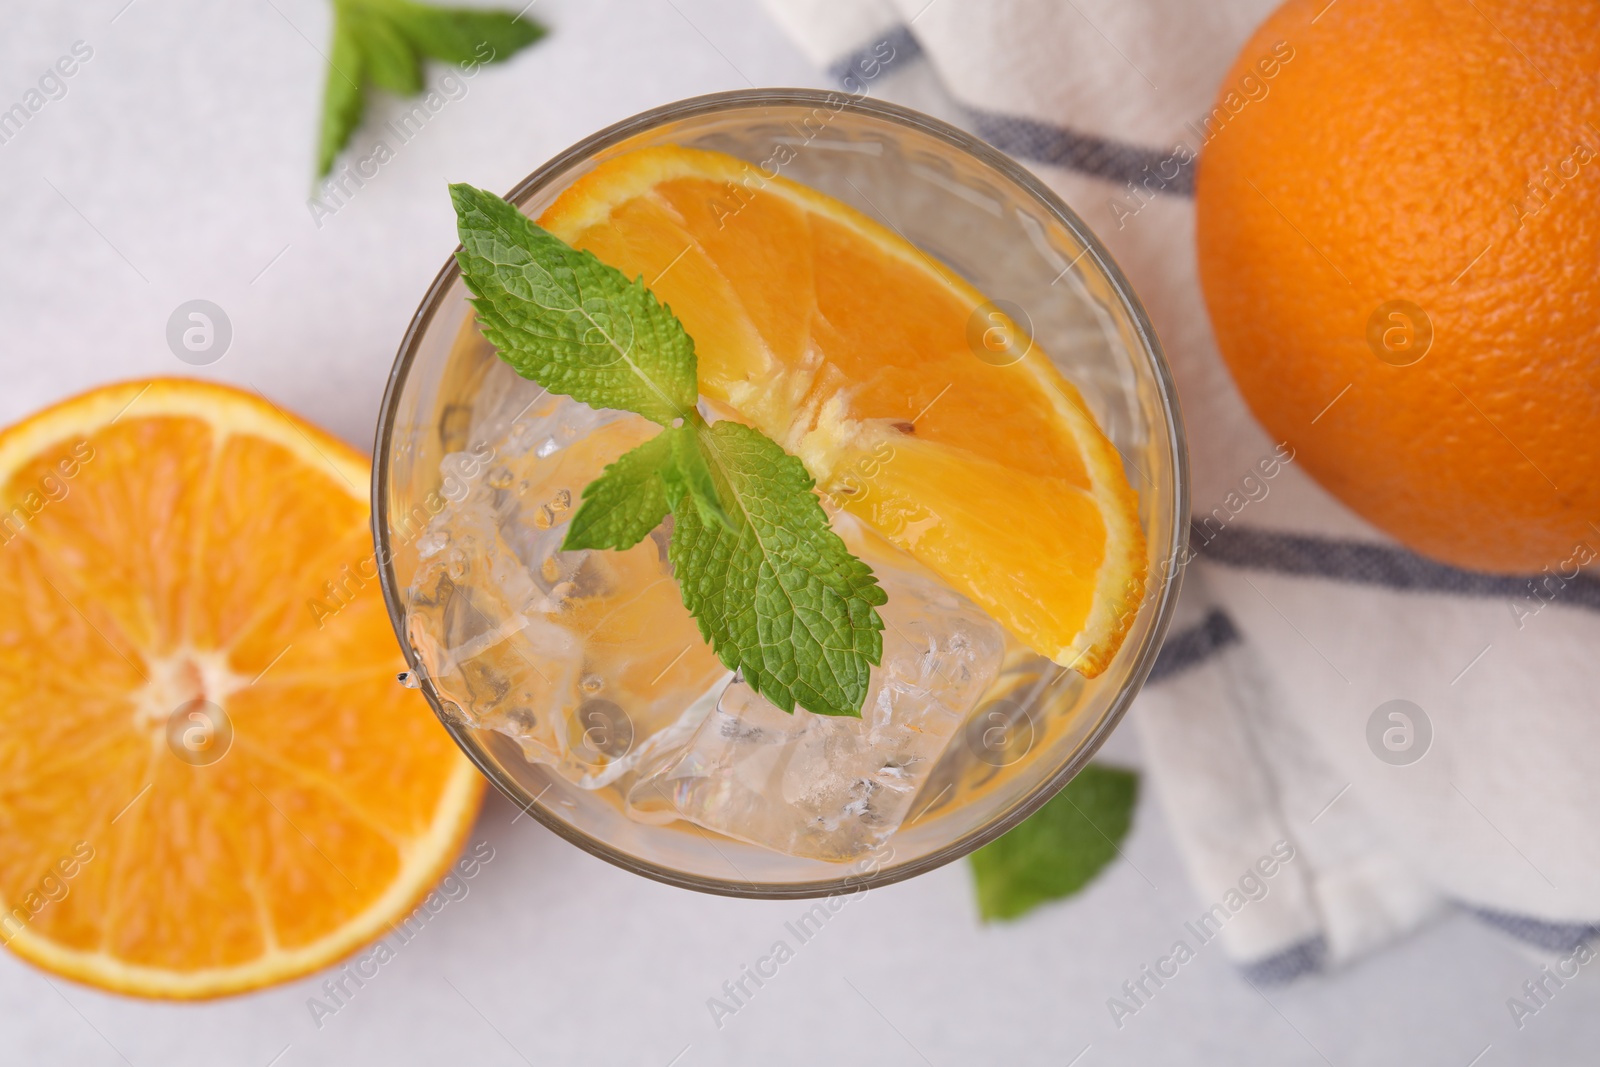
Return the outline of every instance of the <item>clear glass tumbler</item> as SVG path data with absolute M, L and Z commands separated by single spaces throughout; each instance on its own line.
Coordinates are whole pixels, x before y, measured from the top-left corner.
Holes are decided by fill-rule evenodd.
M 682 823 L 649 825 L 627 819 L 613 795 L 577 788 L 549 768 L 528 762 L 515 742 L 498 732 L 471 728 L 444 711 L 438 694 L 424 676 L 421 689 L 465 753 L 517 806 L 568 840 L 623 868 L 675 885 L 734 896 L 783 898 L 828 895 L 901 880 L 949 862 L 998 837 L 1042 805 L 1084 766 L 1121 718 L 1153 665 L 1174 606 L 1187 534 L 1187 456 L 1175 389 L 1151 325 L 1124 277 L 1086 225 L 1043 183 L 1000 152 L 943 122 L 901 107 L 846 93 L 767 88 L 717 94 L 666 105 L 603 130 L 552 159 L 512 189 L 507 198 L 535 218 L 571 182 L 604 160 L 636 148 L 669 143 L 717 150 L 781 172 L 871 215 L 961 274 L 1026 330 L 1077 387 L 1123 458 L 1148 538 L 1149 583 L 1138 617 L 1113 663 L 1094 680 L 1047 666 L 1033 684 L 981 705 L 932 770 L 904 825 L 866 861 L 842 864 L 779 854 Z M 407 590 L 418 567 L 416 509 L 442 488 L 441 457 L 467 447 L 462 418 L 493 354 L 486 346 L 457 343 L 471 308 L 453 257 L 429 288 L 403 340 L 383 401 L 376 442 L 372 514 L 387 608 L 414 672 L 419 662 L 406 637 Z

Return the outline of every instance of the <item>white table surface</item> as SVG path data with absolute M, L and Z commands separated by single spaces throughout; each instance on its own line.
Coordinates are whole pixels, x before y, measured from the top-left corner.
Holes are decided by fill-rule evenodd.
M 1259 992 L 1242 980 L 1217 948 L 1206 949 L 1118 1031 L 1105 1001 L 1168 947 L 1203 904 L 1188 885 L 1149 782 L 1125 854 L 1081 895 L 1006 926 L 977 923 L 968 869 L 961 862 L 850 904 L 719 1030 L 705 1003 L 778 938 L 801 904 L 731 901 L 673 889 L 624 873 L 573 848 L 491 796 L 475 832 L 496 854 L 470 888 L 320 1029 L 306 1006 L 322 977 L 204 1005 L 149 1003 L 111 996 L 42 973 L 0 952 L 0 1064 L 240 1065 L 482 1063 L 646 1065 L 878 1063 L 886 1064 L 1409 1064 L 1451 1067 L 1595 1062 L 1600 981 L 1586 970 L 1518 1032 L 1505 1005 L 1539 965 L 1500 936 L 1459 915 L 1343 972 Z M 750 84 L 823 84 L 752 0 L 539 0 L 533 10 L 555 33 L 508 66 L 486 69 L 335 216 L 316 226 L 306 205 L 329 22 L 325 0 L 56 0 L 12 7 L 0 45 L 0 107 L 10 106 L 78 39 L 95 55 L 0 153 L 0 422 L 113 378 L 190 373 L 248 385 L 367 449 L 386 373 L 420 295 L 455 243 L 447 180 L 505 189 L 558 150 L 604 125 L 667 100 Z M 222 305 L 234 325 L 232 349 L 212 367 L 188 368 L 166 348 L 165 321 L 179 303 L 200 296 Z M 1137 765 L 1138 746 L 1126 725 L 1108 746 L 1109 758 Z M 394 117 L 396 101 L 376 97 L 371 119 Z

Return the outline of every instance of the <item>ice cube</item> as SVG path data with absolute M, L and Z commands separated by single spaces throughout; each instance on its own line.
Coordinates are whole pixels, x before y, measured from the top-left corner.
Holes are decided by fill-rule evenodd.
M 519 388 L 511 398 L 479 405 L 489 413 L 469 428 L 473 449 L 444 456 L 440 468 L 455 490 L 417 544 L 422 561 L 412 581 L 407 633 L 440 694 L 468 725 L 501 731 L 519 742 L 528 759 L 553 766 L 567 779 L 585 788 L 599 788 L 660 760 L 670 744 L 681 744 L 693 729 L 680 723 L 686 710 L 728 673 L 709 651 L 681 601 L 666 557 L 669 524 L 621 553 L 559 550 L 585 486 L 619 455 L 657 430 L 637 415 L 596 411 L 571 399 Z M 483 425 L 498 432 L 486 447 L 479 443 Z
M 669 808 L 684 819 L 720 833 L 789 854 L 844 861 L 870 850 L 900 827 L 923 780 L 1000 671 L 1004 650 L 1004 632 L 986 613 L 935 579 L 874 554 L 869 560 L 889 598 L 879 610 L 885 622 L 882 663 L 873 669 L 861 718 L 819 716 L 799 708 L 787 714 L 740 680 L 731 681 L 677 760 L 636 783 L 628 796 L 630 811 L 654 816 Z
M 469 726 L 499 730 L 517 739 L 530 759 L 556 763 L 565 753 L 560 709 L 571 703 L 582 664 L 582 650 L 574 636 L 533 610 L 536 589 L 499 542 L 492 529 L 462 530 L 467 518 L 456 514 L 457 526 L 445 547 L 423 563 L 413 580 L 408 611 L 408 635 L 441 699 L 455 704 L 451 712 Z
M 536 383 L 518 375 L 505 363 L 497 359 L 487 370 L 471 410 L 470 437 L 473 441 L 493 443 L 498 454 L 509 457 L 520 456 L 551 440 L 555 442 L 552 452 L 585 436 L 605 423 L 630 418 L 625 412 L 593 408 L 567 397 L 550 393 Z

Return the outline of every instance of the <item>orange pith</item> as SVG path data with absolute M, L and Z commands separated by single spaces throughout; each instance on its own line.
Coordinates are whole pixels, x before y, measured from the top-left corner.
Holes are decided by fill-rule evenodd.
M 1493 0 L 1441 3 L 1431 0 L 1292 0 L 1267 18 L 1223 80 L 1196 175 L 1198 272 L 1221 353 L 1249 407 L 1276 441 L 1288 441 L 1303 468 L 1352 510 L 1414 550 L 1457 566 L 1493 572 L 1564 570 L 1592 556 L 1600 507 L 1600 273 L 1600 42 L 1595 5 Z
M 1120 457 L 1094 422 L 1082 399 L 1037 346 L 1018 362 L 1000 367 L 977 357 L 968 340 L 969 323 L 986 298 L 918 249 L 853 209 L 795 182 L 760 177 L 751 165 L 719 153 L 668 146 L 635 150 L 608 160 L 570 186 L 538 221 L 557 236 L 648 284 L 695 338 L 702 394 L 729 408 L 801 458 L 829 500 L 862 518 L 992 614 L 1026 645 L 1089 676 L 1101 672 L 1114 654 L 1143 597 L 1145 542 Z
M 202 997 L 248 989 L 316 970 L 373 938 L 424 894 L 453 858 L 477 810 L 483 783 L 415 694 L 394 681 L 402 666 L 376 582 L 367 519 L 368 462 L 346 445 L 249 394 L 196 381 L 158 380 L 109 386 L 64 402 L 0 433 L 0 596 L 10 607 L 0 624 L 0 941 L 42 967 L 107 988 L 149 996 Z M 220 719 L 198 701 L 220 707 L 234 731 L 230 748 L 218 749 Z

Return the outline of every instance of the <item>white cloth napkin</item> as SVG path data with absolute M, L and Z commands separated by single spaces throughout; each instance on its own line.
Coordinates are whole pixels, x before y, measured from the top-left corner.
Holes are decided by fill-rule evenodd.
M 1600 582 L 1586 575 L 1533 580 L 1475 575 L 1429 562 L 1398 546 L 1327 495 L 1252 419 L 1216 352 L 1196 279 L 1191 155 L 1203 149 L 1199 127 L 1236 52 L 1278 0 L 1224 0 L 1179 6 L 1148 0 L 765 0 L 774 17 L 832 78 L 943 117 L 976 132 L 1036 171 L 1092 226 L 1130 278 L 1157 328 L 1178 383 L 1192 450 L 1195 561 L 1188 566 L 1179 614 L 1152 679 L 1135 706 L 1148 766 L 1205 908 L 1222 902 L 1221 941 L 1250 978 L 1275 982 L 1344 961 L 1399 937 L 1446 906 L 1462 906 L 1541 952 L 1562 952 L 1600 931 L 1600 782 L 1589 766 L 1600 747 Z M 1264 897 L 1234 910 L 1240 883 L 1275 846 L 1294 857 L 1275 868 Z M 1277 74 L 1293 77 L 1291 40 Z M 1594 545 L 1574 546 L 1578 562 L 1597 553 Z

